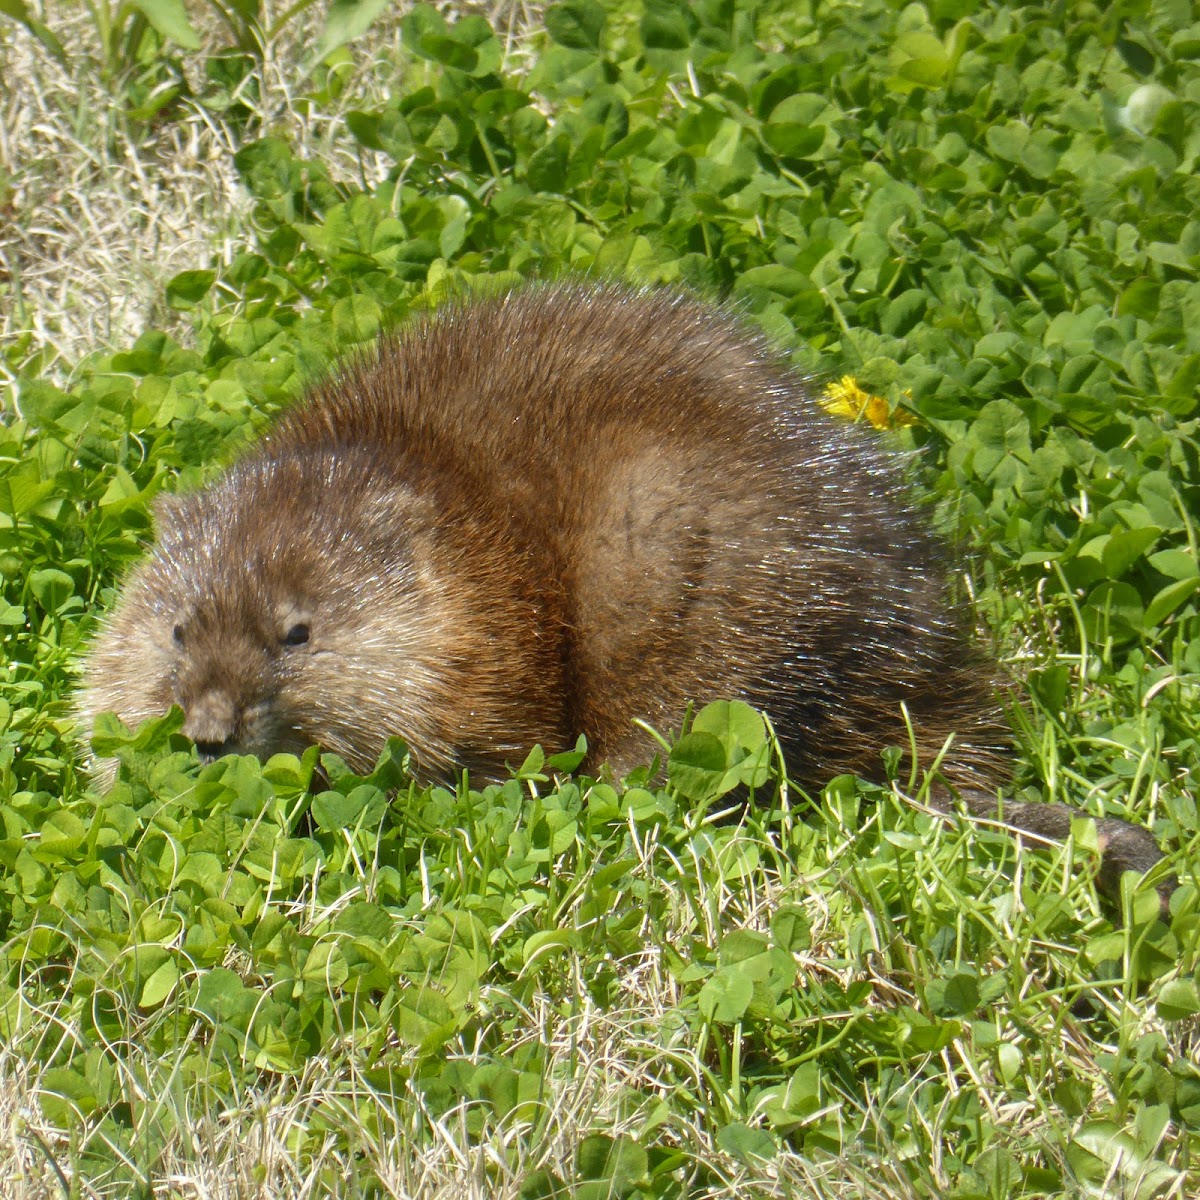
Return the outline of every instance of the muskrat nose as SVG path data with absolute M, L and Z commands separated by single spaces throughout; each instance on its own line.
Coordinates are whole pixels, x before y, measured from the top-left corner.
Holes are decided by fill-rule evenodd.
M 210 761 L 232 749 L 240 717 L 239 708 L 232 698 L 222 691 L 210 690 L 186 705 L 186 714 L 182 732 L 194 742 L 203 760 Z

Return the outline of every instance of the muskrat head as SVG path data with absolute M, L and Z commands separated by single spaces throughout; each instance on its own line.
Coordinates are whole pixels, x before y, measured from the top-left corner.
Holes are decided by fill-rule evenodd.
M 206 758 L 239 751 L 264 758 L 275 752 L 301 752 L 314 742 L 340 755 L 356 770 L 369 770 L 387 737 L 395 733 L 420 743 L 431 681 L 429 659 L 438 637 L 437 590 L 421 567 L 419 500 L 372 464 L 334 453 L 280 459 L 258 458 L 241 463 L 204 492 L 160 498 L 155 510 L 157 546 L 126 582 L 120 602 L 87 655 L 79 709 L 86 738 L 99 711 L 113 711 L 131 727 L 178 704 L 184 712 L 183 730 Z M 111 780 L 112 768 L 98 763 L 98 775 Z
M 319 604 L 293 598 L 294 587 L 274 586 L 267 566 L 238 593 L 207 596 L 192 609 L 178 611 L 171 625 L 172 661 L 163 681 L 170 687 L 170 702 L 182 707 L 185 718 L 182 732 L 194 741 L 202 757 L 211 759 L 237 750 L 263 756 L 282 750 L 302 750 L 312 738 L 305 740 L 306 716 L 303 699 L 312 654 L 322 653 L 311 632 Z

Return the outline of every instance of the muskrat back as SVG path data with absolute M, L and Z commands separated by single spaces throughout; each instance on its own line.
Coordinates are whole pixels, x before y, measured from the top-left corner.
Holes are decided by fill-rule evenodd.
M 689 701 L 738 697 L 772 712 L 795 780 L 813 787 L 837 772 L 879 775 L 881 747 L 908 744 L 900 703 L 912 716 L 924 765 L 956 734 L 948 778 L 984 788 L 1004 777 L 1005 727 L 996 705 L 992 671 L 969 651 L 946 603 L 946 569 L 937 543 L 909 500 L 899 463 L 863 431 L 827 417 L 778 355 L 731 314 L 674 293 L 571 286 L 539 288 L 449 308 L 381 342 L 370 356 L 348 363 L 283 415 L 256 447 L 209 488 L 157 503 L 157 546 L 127 580 L 121 600 L 89 654 L 80 706 L 87 727 L 99 711 L 113 710 L 131 725 L 179 703 L 187 732 L 205 753 L 298 751 L 315 741 L 365 771 L 391 734 L 406 738 L 425 777 L 498 780 L 533 742 L 558 751 L 586 733 L 593 762 L 623 774 L 654 749 L 633 721 L 676 727 Z

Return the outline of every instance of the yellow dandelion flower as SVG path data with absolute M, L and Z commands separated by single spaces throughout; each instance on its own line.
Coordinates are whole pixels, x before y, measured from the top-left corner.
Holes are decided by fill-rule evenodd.
M 827 386 L 824 393 L 818 398 L 821 405 L 830 414 L 854 421 L 866 421 L 879 430 L 900 428 L 917 424 L 917 418 L 901 409 L 892 410 L 884 398 L 869 393 L 862 389 L 853 377 L 847 375 Z

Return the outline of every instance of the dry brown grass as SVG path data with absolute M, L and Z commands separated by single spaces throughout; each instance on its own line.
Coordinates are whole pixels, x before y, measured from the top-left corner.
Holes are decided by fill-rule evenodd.
M 0 167 L 5 187 L 5 217 L 0 238 L 0 278 L 7 294 L 0 312 L 0 337 L 6 340 L 28 334 L 58 360 L 61 371 L 86 353 L 130 341 L 151 321 L 171 324 L 162 304 L 163 283 L 175 272 L 204 264 L 247 212 L 247 202 L 239 195 L 226 130 L 197 113 L 134 133 L 89 59 L 94 32 L 82 6 L 55 25 L 76 69 L 66 70 L 22 29 L 0 23 Z
M 478 1048 L 457 1051 L 471 1064 L 496 1060 L 498 1045 L 511 1061 L 529 1044 L 545 1048 L 542 1097 L 505 1117 L 468 1099 L 443 1113 L 432 1108 L 418 1087 L 390 1096 L 372 1088 L 366 1063 L 313 1059 L 298 1078 L 263 1075 L 261 1085 L 199 1108 L 196 1093 L 169 1085 L 196 1044 L 181 1045 L 177 1062 L 163 1062 L 140 1048 L 136 1013 L 127 1014 L 130 1029 L 117 1053 L 126 1094 L 133 1097 L 133 1144 L 143 1147 L 153 1195 L 168 1200 L 274 1200 L 357 1195 L 358 1181 L 371 1180 L 396 1200 L 520 1200 L 521 1185 L 538 1169 L 570 1180 L 581 1140 L 599 1130 L 683 1151 L 686 1175 L 702 1164 L 708 1176 L 687 1192 L 689 1200 L 896 1199 L 909 1195 L 906 1170 L 877 1156 L 815 1162 L 786 1147 L 771 1161 L 747 1167 L 720 1149 L 714 1137 L 729 1117 L 713 1109 L 712 1058 L 681 1013 L 681 995 L 662 953 L 649 935 L 642 953 L 614 964 L 621 1000 L 606 1009 L 594 1004 L 582 976 L 567 990 L 577 998 L 567 1010 L 553 997 L 538 995 L 513 1029 L 511 998 L 483 991 L 478 1005 L 510 1027 L 481 1030 Z M 0 1196 L 6 1200 L 125 1196 L 129 1185 L 89 1173 L 81 1156 L 89 1138 L 104 1137 L 95 1120 L 80 1116 L 66 1132 L 45 1119 L 38 1100 L 47 1078 L 5 1049 L 0 1052 Z M 722 927 L 765 930 L 781 902 L 803 899 L 796 882 L 787 885 L 766 871 L 744 889 L 702 887 L 691 906 L 681 901 L 665 922 L 670 942 L 717 935 L 704 924 L 719 912 Z M 807 903 L 817 939 L 807 966 L 830 969 L 820 937 L 826 916 L 819 895 Z M 390 1051 L 388 1063 L 403 1073 L 415 1059 Z M 61 1016 L 66 1034 L 73 1026 L 67 986 Z M 573 962 L 576 975 L 590 968 L 583 956 Z M 653 869 L 649 844 L 641 870 Z
M 313 103 L 300 66 L 322 20 L 321 4 L 284 26 L 282 34 L 264 48 L 253 120 L 242 135 L 215 113 L 188 101 L 151 123 L 130 121 L 111 84 L 101 77 L 97 31 L 83 4 L 47 3 L 47 21 L 67 49 L 66 68 L 18 24 L 0 18 L 0 344 L 13 344 L 23 337 L 44 354 L 51 374 L 62 378 L 83 355 L 127 345 L 150 326 L 186 338 L 188 319 L 165 306 L 164 285 L 175 273 L 227 261 L 247 236 L 251 205 L 232 162 L 240 139 L 276 133 L 324 163 L 334 178 L 372 184 L 384 176 L 385 163 L 356 144 L 339 118 L 346 110 L 380 104 L 396 82 L 401 18 L 408 5 L 400 4 L 356 43 L 336 101 Z M 522 49 L 521 31 L 536 23 L 536 8 L 510 2 L 496 15 L 514 55 Z M 196 5 L 194 15 L 213 48 L 220 44 L 220 29 L 207 6 Z M 193 88 L 200 87 L 200 54 L 185 62 Z M 288 5 L 267 5 L 276 18 Z
M 331 1181 L 374 1177 L 390 1196 L 427 1200 L 518 1200 L 522 1181 L 535 1169 L 546 1168 L 568 1179 L 579 1140 L 599 1127 L 636 1135 L 645 1113 L 619 1115 L 633 1092 L 643 1096 L 679 1085 L 655 1076 L 668 1062 L 673 1072 L 688 1065 L 682 1029 L 666 1057 L 657 1015 L 642 995 L 633 1009 L 619 1018 L 590 1009 L 566 1018 L 545 1003 L 529 1013 L 528 1037 L 545 1038 L 550 1049 L 546 1078 L 554 1083 L 536 1113 L 537 1136 L 528 1119 L 487 1123 L 482 1134 L 468 1129 L 471 1105 L 466 1102 L 442 1116 L 429 1111 L 419 1093 L 410 1092 L 398 1103 L 373 1091 L 362 1076 L 330 1073 L 318 1062 L 301 1078 L 244 1096 L 222 1113 L 170 1113 L 177 1129 L 164 1140 L 152 1166 L 154 1194 L 166 1197 L 253 1197 L 264 1200 L 340 1194 Z M 118 1195 L 98 1180 L 75 1175 L 70 1165 L 82 1139 L 58 1131 L 42 1117 L 35 1099 L 41 1083 L 26 1066 L 0 1053 L 0 1196 L 20 1200 L 67 1195 L 73 1186 L 84 1196 Z M 789 1195 L 784 1182 L 802 1179 L 812 1168 L 789 1155 L 757 1178 L 729 1163 L 727 1186 L 696 1192 L 697 1196 Z M 671 1129 L 677 1142 L 701 1160 L 722 1161 L 699 1124 Z M 354 1164 L 347 1162 L 342 1138 L 312 1132 L 318 1122 L 355 1131 L 347 1139 L 354 1148 Z M 699 1064 L 695 1086 L 702 1091 Z
M 363 1077 L 331 1072 L 318 1062 L 302 1077 L 246 1094 L 220 1113 L 169 1111 L 175 1130 L 161 1139 L 149 1179 L 156 1198 L 286 1200 L 356 1194 L 338 1185 L 371 1178 L 399 1200 L 520 1200 L 520 1186 L 533 1170 L 545 1169 L 569 1180 L 579 1140 L 603 1127 L 613 1136 L 636 1136 L 646 1123 L 646 1098 L 670 1095 L 691 1077 L 696 1096 L 704 1095 L 703 1067 L 686 1046 L 686 1029 L 665 1040 L 655 1007 L 644 994 L 620 1017 L 590 1009 L 565 1018 L 546 1003 L 529 1013 L 529 1036 L 546 1038 L 550 1051 L 545 1078 L 553 1082 L 534 1120 L 487 1121 L 482 1134 L 468 1127 L 472 1105 L 466 1102 L 442 1116 L 429 1112 L 419 1093 L 410 1091 L 399 1103 L 372 1090 Z M 905 1174 L 885 1162 L 811 1161 L 786 1150 L 772 1162 L 749 1170 L 712 1144 L 711 1125 L 700 1118 L 685 1124 L 676 1103 L 668 1125 L 657 1132 L 659 1142 L 676 1145 L 718 1177 L 688 1193 L 694 1200 L 782 1199 L 795 1196 L 891 1200 L 904 1195 Z M 53 1127 L 36 1106 L 40 1080 L 8 1051 L 0 1053 L 0 1196 L 7 1200 L 120 1196 L 128 1186 L 74 1173 L 71 1164 L 82 1143 L 86 1121 L 71 1135 Z M 644 1101 L 636 1110 L 629 1102 L 634 1093 Z M 350 1162 L 344 1147 L 354 1147 Z

